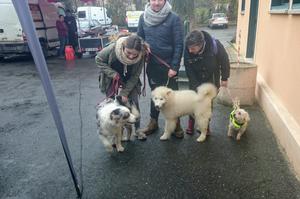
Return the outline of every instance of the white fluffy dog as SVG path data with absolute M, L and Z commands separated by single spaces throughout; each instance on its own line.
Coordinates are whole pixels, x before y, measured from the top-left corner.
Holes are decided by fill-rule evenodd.
M 250 116 L 249 115 L 245 110 L 240 108 L 240 103 L 238 99 L 235 99 L 233 102 L 233 106 L 234 110 L 231 112 L 227 135 L 230 137 L 234 136 L 233 135 L 233 132 L 235 131 L 239 132 L 237 134 L 236 140 L 240 140 L 242 135 L 245 133 L 247 127 L 250 120 Z
M 208 128 L 209 121 L 211 117 L 212 113 L 212 99 L 216 96 L 217 92 L 216 88 L 213 84 L 209 83 L 205 83 L 197 88 L 197 93 L 191 90 L 187 90 L 175 91 L 169 88 L 165 87 L 158 87 L 152 91 L 152 99 L 156 108 L 161 111 L 164 116 L 166 121 L 164 133 L 160 138 L 162 140 L 166 140 L 170 138 L 171 133 L 175 130 L 177 119 L 182 116 L 187 115 L 193 115 L 195 119 L 198 130 L 200 130 L 201 134 L 197 139 L 198 142 L 202 142 L 205 141 Z
M 98 129 L 99 137 L 108 152 L 113 152 L 113 145 L 115 144 L 118 152 L 124 151 L 124 147 L 121 144 L 122 135 L 124 128 L 128 124 L 133 124 L 139 119 L 139 115 L 135 115 L 132 113 L 140 113 L 136 110 L 132 111 L 128 107 L 121 105 L 118 96 L 115 100 L 108 99 L 97 106 L 97 111 L 96 116 Z

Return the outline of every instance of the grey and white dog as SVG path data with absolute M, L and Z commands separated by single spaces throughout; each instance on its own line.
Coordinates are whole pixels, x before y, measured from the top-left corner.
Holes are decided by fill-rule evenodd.
M 108 152 L 113 152 L 113 146 L 115 145 L 118 152 L 124 151 L 124 147 L 121 145 L 122 137 L 125 128 L 127 135 L 123 136 L 125 141 L 130 139 L 135 136 L 135 131 L 132 130 L 132 125 L 140 119 L 139 112 L 134 104 L 129 104 L 128 102 L 128 107 L 123 103 L 120 96 L 116 96 L 115 100 L 111 99 L 107 99 L 97 106 L 97 111 L 96 115 L 98 130 L 99 137 Z M 144 137 L 141 135 L 139 135 L 139 137 Z

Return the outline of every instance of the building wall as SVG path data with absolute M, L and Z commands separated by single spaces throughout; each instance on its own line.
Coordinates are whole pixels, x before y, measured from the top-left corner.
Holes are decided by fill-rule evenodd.
M 256 87 L 256 97 L 258 102 L 262 107 L 266 114 L 272 126 L 274 132 L 280 143 L 283 147 L 287 154 L 289 159 L 299 176 L 300 174 L 300 92 L 298 92 L 300 83 L 300 14 L 270 14 L 269 9 L 271 0 L 259 1 L 256 40 L 253 62 L 258 65 L 258 77 Z M 250 5 L 250 0 L 246 0 L 245 10 L 245 14 L 242 16 L 239 9 L 237 31 L 237 44 L 238 40 L 239 30 L 242 34 L 241 43 L 241 52 L 244 57 L 246 53 Z M 239 0 L 239 7 L 241 6 L 241 0 Z
M 238 14 L 237 21 L 236 40 L 237 47 L 239 51 L 238 53 L 239 53 L 241 57 L 245 57 L 246 53 L 247 45 L 248 31 L 249 19 L 250 1 L 245 1 L 245 12 L 243 13 L 241 13 L 241 0 L 239 0 L 239 4 L 238 9 L 239 9 Z
M 257 41 L 257 46 L 255 52 L 255 62 L 259 65 L 258 72 L 294 118 L 299 125 L 300 123 L 300 92 L 298 92 L 300 83 L 300 15 L 276 14 L 271 14 L 268 12 L 269 8 L 269 1 L 260 1 L 259 17 Z

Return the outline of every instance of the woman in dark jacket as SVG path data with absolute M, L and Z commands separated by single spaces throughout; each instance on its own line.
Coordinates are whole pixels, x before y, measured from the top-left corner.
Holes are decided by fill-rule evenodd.
M 100 51 L 97 55 L 95 59 L 97 66 L 100 68 L 99 85 L 101 92 L 105 92 L 108 97 L 114 97 L 115 93 L 110 93 L 110 87 L 113 81 L 114 80 L 119 81 L 122 87 L 119 94 L 122 98 L 122 100 L 125 104 L 130 99 L 137 107 L 139 110 L 138 96 L 140 92 L 141 84 L 139 80 L 139 77 L 143 68 L 146 49 L 145 45 L 140 37 L 136 35 L 131 35 L 131 36 L 119 38 L 116 42 L 111 44 Z M 135 125 L 136 129 L 140 128 L 140 124 L 138 121 Z
M 172 10 L 172 8 L 169 2 L 165 0 L 149 0 L 149 3 L 145 7 L 144 14 L 140 17 L 137 34 L 143 38 L 150 46 L 150 58 L 147 67 L 147 76 L 151 90 L 153 90 L 159 86 L 167 86 L 175 90 L 178 90 L 178 85 L 175 79 L 179 69 L 183 48 L 183 27 L 180 19 Z M 159 111 L 155 109 L 153 102 L 151 100 L 150 116 L 151 118 L 149 123 L 146 128 L 140 130 L 149 135 L 158 129 L 158 123 Z M 179 121 L 175 131 L 175 136 L 181 138 L 183 137 L 183 131 L 180 126 Z M 165 65 L 153 55 L 158 56 L 169 65 L 169 67 Z
M 210 36 L 207 32 L 203 31 L 193 30 L 187 37 L 185 41 L 184 61 L 185 69 L 187 76 L 189 80 L 189 88 L 195 91 L 197 87 L 204 83 L 209 82 L 215 84 L 218 88 L 221 86 L 227 87 L 227 80 L 230 74 L 230 65 L 227 53 L 223 45 L 217 40 Z M 192 134 L 194 129 L 194 118 L 190 117 L 186 133 Z

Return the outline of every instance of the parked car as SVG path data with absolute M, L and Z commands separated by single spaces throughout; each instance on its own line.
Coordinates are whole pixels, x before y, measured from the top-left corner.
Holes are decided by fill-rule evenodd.
M 92 37 L 105 34 L 106 32 L 100 23 L 96 20 L 77 20 L 77 22 L 78 36 L 81 37 L 92 36 Z
M 223 13 L 213 13 L 211 19 L 210 17 L 208 26 L 211 28 L 215 28 L 218 27 L 223 28 L 227 28 L 228 26 L 228 20 L 227 16 Z
M 12 0 L 0 0 L 0 58 L 13 56 L 18 55 L 23 55 L 30 54 L 30 50 L 28 45 L 26 36 L 23 31 L 22 27 L 12 2 Z M 54 51 L 59 45 L 59 39 L 56 27 L 56 21 L 58 18 L 57 10 L 55 6 L 46 0 L 30 0 L 28 1 L 31 14 L 32 15 L 37 35 L 45 57 L 46 57 L 50 54 L 49 51 Z

